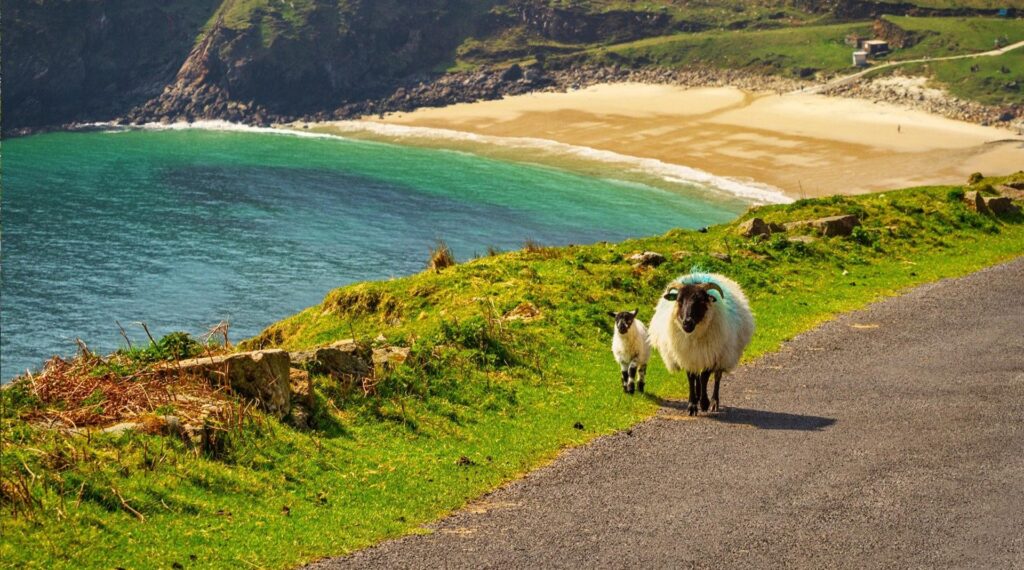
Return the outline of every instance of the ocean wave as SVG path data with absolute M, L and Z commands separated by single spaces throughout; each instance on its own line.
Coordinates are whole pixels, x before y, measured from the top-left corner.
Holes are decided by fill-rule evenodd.
M 399 139 L 411 138 L 454 141 L 542 151 L 548 153 L 621 166 L 634 172 L 657 176 L 670 183 L 683 184 L 695 184 L 756 203 L 789 203 L 794 200 L 777 187 L 755 181 L 715 175 L 699 169 L 665 162 L 657 159 L 632 156 L 615 152 L 532 137 L 500 137 L 439 128 L 398 125 L 364 121 L 336 121 L 328 124 L 344 132 L 362 132 Z
M 389 124 L 365 121 L 335 121 L 326 124 L 342 132 L 365 133 L 399 139 L 445 140 L 536 151 L 617 166 L 636 173 L 656 176 L 669 183 L 697 185 L 757 204 L 789 203 L 794 200 L 776 187 L 756 181 L 720 176 L 695 168 L 665 162 L 658 159 L 639 157 L 546 139 L 529 137 L 505 137 L 486 135 L 448 129 Z M 219 120 L 202 120 L 193 122 L 159 123 L 148 123 L 127 128 L 162 131 L 194 129 L 283 135 L 310 138 L 351 140 L 337 133 L 308 132 L 291 125 L 272 127 L 260 127 Z M 123 126 L 112 132 L 122 131 Z

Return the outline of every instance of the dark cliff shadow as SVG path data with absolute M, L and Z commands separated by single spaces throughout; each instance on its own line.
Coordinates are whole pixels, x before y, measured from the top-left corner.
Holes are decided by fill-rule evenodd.
M 836 419 L 819 416 L 787 413 L 725 406 L 721 412 L 712 414 L 701 413 L 699 417 L 724 424 L 752 426 L 759 429 L 780 430 L 811 431 L 820 431 L 837 423 Z M 655 395 L 643 394 L 646 398 L 653 401 L 663 408 L 680 411 L 688 411 L 688 401 L 684 400 L 665 399 Z

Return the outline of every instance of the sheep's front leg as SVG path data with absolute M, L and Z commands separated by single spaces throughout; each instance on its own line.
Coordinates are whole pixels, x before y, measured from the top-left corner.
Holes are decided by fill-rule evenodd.
M 689 399 L 688 412 L 690 416 L 696 416 L 698 408 L 697 404 L 698 400 L 699 380 L 699 376 L 697 373 L 687 372 L 687 374 L 689 385 Z
M 644 393 L 645 387 L 645 380 L 647 365 L 646 364 L 639 366 L 638 370 L 639 376 L 637 384 L 637 388 L 640 393 Z
M 624 392 L 629 393 L 629 364 L 620 364 L 622 385 Z
M 722 377 L 723 373 L 722 371 L 716 371 L 714 380 L 713 393 L 711 400 L 711 405 L 710 410 L 713 412 L 719 412 L 719 391 L 720 381 Z
M 628 383 L 626 389 L 627 393 L 632 394 L 635 392 L 637 372 L 637 367 L 635 363 L 630 363 L 628 371 Z
M 711 371 L 705 371 L 700 374 L 699 382 L 700 386 L 700 410 L 705 412 L 709 410 L 710 404 L 708 397 L 708 383 L 711 375 Z

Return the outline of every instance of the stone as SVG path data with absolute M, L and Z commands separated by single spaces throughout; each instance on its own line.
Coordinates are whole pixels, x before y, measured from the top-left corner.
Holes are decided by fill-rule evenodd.
M 527 301 L 522 303 L 504 315 L 503 319 L 508 321 L 519 320 L 529 322 L 537 319 L 542 316 L 540 311 L 534 304 Z
M 985 207 L 995 215 L 1012 214 L 1019 212 L 1019 208 L 1013 204 L 1011 198 L 1006 196 L 996 196 L 994 197 L 983 197 L 982 199 Z
M 666 261 L 665 256 L 659 253 L 650 251 L 646 251 L 630 255 L 626 260 L 633 262 L 634 266 L 641 267 L 657 267 Z
M 845 236 L 849 236 L 852 232 L 854 228 L 860 225 L 859 218 L 855 215 L 847 214 L 843 215 L 832 216 L 818 219 L 793 222 L 785 224 L 785 229 L 789 230 L 809 226 L 818 230 L 823 237 Z
M 410 354 L 410 349 L 406 347 L 390 346 L 385 346 L 373 349 L 373 360 L 374 364 L 383 368 L 389 368 L 405 362 L 408 358 Z
M 289 413 L 291 405 L 289 377 L 290 373 L 290 358 L 286 351 L 278 349 L 263 350 L 195 358 L 168 364 L 164 370 L 182 371 L 187 374 L 195 374 L 206 378 L 218 385 L 230 387 L 235 394 L 254 402 L 262 409 L 280 419 Z
M 787 241 L 794 243 L 802 243 L 806 244 L 811 243 L 818 240 L 816 237 L 810 236 L 794 236 L 787 238 Z
M 330 376 L 338 379 L 347 378 L 347 379 L 364 377 L 370 373 L 373 367 L 372 354 L 369 347 L 352 339 L 345 339 L 326 346 L 304 351 L 297 351 L 290 353 L 292 366 L 303 369 L 310 373 Z
M 976 191 L 965 192 L 964 201 L 969 208 L 980 213 L 985 213 L 989 211 L 987 205 L 985 204 L 984 197 Z
M 295 368 L 291 368 L 289 372 L 289 384 L 291 395 L 292 406 L 301 405 L 311 410 L 313 404 L 313 391 L 309 376 L 309 372 Z
M 714 252 L 710 255 L 715 258 L 725 262 L 730 262 L 731 258 L 728 254 L 720 252 Z
M 737 229 L 737 233 L 742 236 L 748 238 L 759 236 L 765 236 L 770 235 L 771 230 L 768 224 L 760 218 L 755 217 L 742 223 Z

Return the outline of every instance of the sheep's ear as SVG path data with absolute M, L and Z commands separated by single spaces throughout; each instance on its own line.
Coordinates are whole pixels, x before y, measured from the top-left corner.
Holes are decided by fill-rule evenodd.
M 613 318 L 617 318 L 617 313 L 613 311 L 609 311 L 608 310 L 607 315 Z
M 678 299 L 679 291 L 675 288 L 670 288 L 663 296 L 664 299 L 670 301 L 675 301 Z

